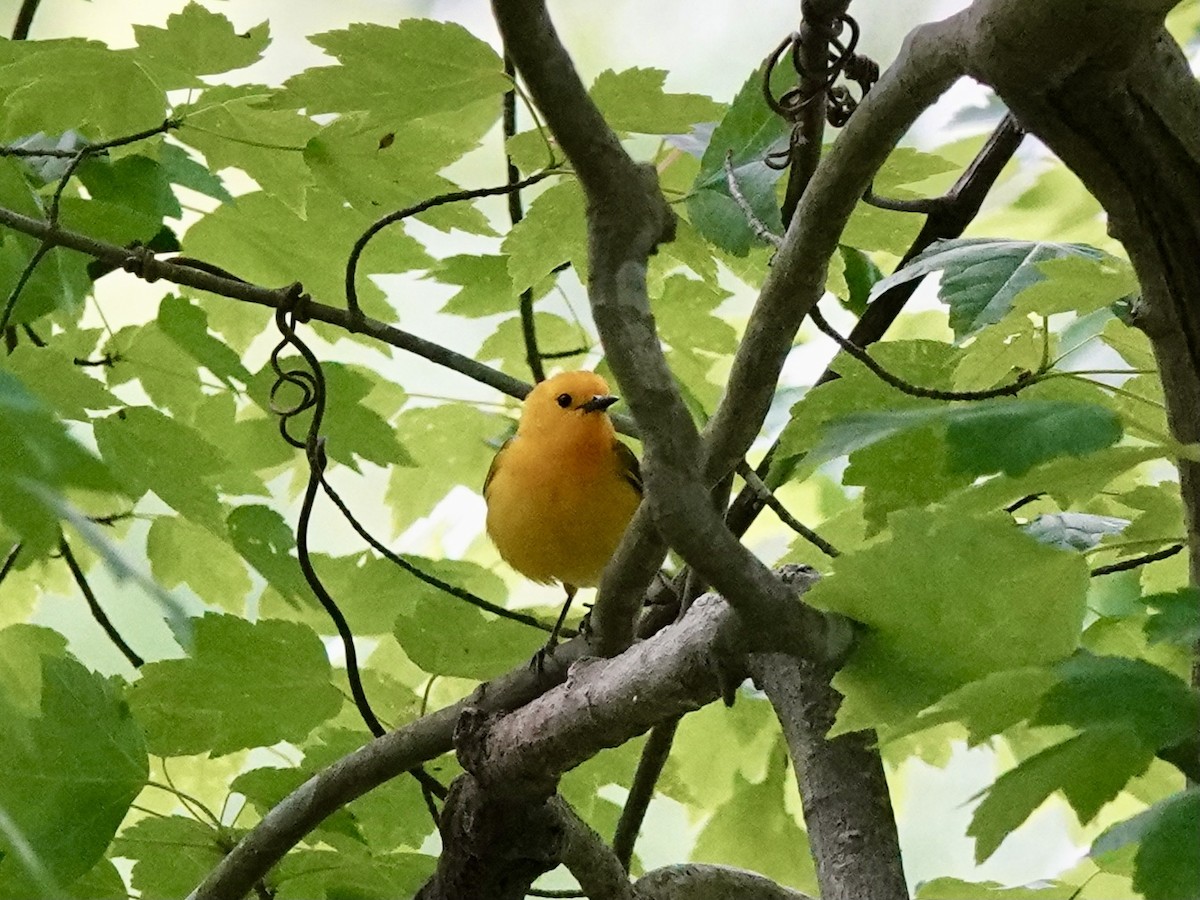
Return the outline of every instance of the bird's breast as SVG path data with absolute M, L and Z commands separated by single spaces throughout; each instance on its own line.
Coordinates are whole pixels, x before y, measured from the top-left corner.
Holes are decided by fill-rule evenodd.
M 519 438 L 507 447 L 487 491 L 487 530 L 504 560 L 520 573 L 533 580 L 546 583 L 556 581 L 579 586 L 595 585 L 616 547 L 641 499 L 622 474 L 610 445 L 598 451 L 567 447 L 533 446 Z

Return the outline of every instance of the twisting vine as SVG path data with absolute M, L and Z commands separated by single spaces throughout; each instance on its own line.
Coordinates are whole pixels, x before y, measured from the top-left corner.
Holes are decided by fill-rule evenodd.
M 343 613 L 322 582 L 312 562 L 309 547 L 309 531 L 315 499 L 327 464 L 325 441 L 320 432 L 327 400 L 326 382 L 319 361 L 308 346 L 296 334 L 296 307 L 304 298 L 301 285 L 294 284 L 289 295 L 292 301 L 276 309 L 275 321 L 282 338 L 270 354 L 270 366 L 277 376 L 269 394 L 272 410 L 278 414 L 280 434 L 287 443 L 305 452 L 310 474 L 301 507 L 296 534 L 298 560 L 305 579 L 334 624 L 343 645 L 349 685 L 356 708 L 373 736 L 380 737 L 387 733 L 368 700 L 362 681 L 353 634 Z M 436 823 L 440 817 L 432 797 L 445 798 L 447 791 L 442 785 L 419 766 L 410 771 L 420 785 L 431 815 Z M 311 409 L 312 413 L 306 435 L 302 440 L 290 432 L 289 425 L 296 416 Z M 286 367 L 280 356 L 289 346 L 298 352 L 307 368 Z M 295 403 L 285 404 L 277 398 L 284 384 L 300 389 L 300 397 Z

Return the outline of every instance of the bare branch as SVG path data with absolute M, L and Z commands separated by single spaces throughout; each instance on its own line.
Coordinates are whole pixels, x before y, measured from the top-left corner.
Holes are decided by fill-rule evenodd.
M 1175 544 L 1161 550 L 1091 569 L 1090 576 L 1096 577 L 1134 569 L 1148 564 L 1169 558 L 1184 550 L 1184 544 Z
M 119 633 L 100 605 L 94 593 L 64 536 L 59 543 L 59 552 L 67 564 L 76 583 L 84 597 L 93 618 L 102 629 L 113 644 L 134 668 L 140 668 L 144 663 L 143 658 L 134 651 Z M 15 559 L 15 551 L 11 557 Z
M 515 226 L 522 221 L 524 213 L 520 189 L 514 187 L 519 181 L 520 174 L 508 150 L 508 140 L 515 136 L 517 125 L 517 98 L 515 68 L 509 55 L 504 53 L 504 69 L 507 76 L 513 80 L 513 85 L 503 96 L 503 130 L 507 185 L 512 189 L 506 194 L 510 223 Z M 533 291 L 531 287 L 523 291 L 520 297 L 519 306 L 527 362 L 534 381 L 539 382 L 545 379 L 545 372 L 538 344 L 533 305 Z
M 41 0 L 23 0 L 15 22 L 11 37 L 15 41 L 26 40 Z
M 657 783 L 668 759 L 680 718 L 674 718 L 654 726 L 644 747 L 615 832 L 613 842 L 613 852 L 624 870 L 630 869 L 636 842 Z
M 783 522 L 826 555 L 832 558 L 839 556 L 840 551 L 814 531 L 797 520 L 778 499 L 748 464 L 743 462 L 738 468 L 738 474 L 745 480 L 749 490 L 753 491 L 760 500 L 772 509 Z
M 143 251 L 128 249 L 66 229 L 53 227 L 48 223 L 0 206 L 0 224 L 41 239 L 52 245 L 66 247 L 128 271 L 148 281 L 161 280 L 205 291 L 229 298 L 275 309 L 292 301 L 293 286 L 267 288 L 176 261 L 160 260 Z M 337 326 L 351 333 L 363 334 L 458 372 L 516 398 L 523 398 L 531 388 L 528 384 L 442 346 L 380 321 L 363 316 L 356 316 L 346 310 L 307 299 L 298 306 L 297 313 L 305 320 L 316 320 Z

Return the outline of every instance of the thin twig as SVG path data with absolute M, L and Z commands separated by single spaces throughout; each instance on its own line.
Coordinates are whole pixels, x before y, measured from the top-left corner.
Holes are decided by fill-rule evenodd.
M 93 618 L 98 623 L 110 640 L 134 668 L 140 668 L 145 661 L 127 644 L 104 612 L 79 565 L 65 537 L 59 541 L 59 551 L 68 566 L 77 585 L 83 594 Z
M 356 241 L 348 257 L 345 275 L 346 310 L 356 317 L 362 316 L 357 294 L 356 279 L 358 264 L 362 254 L 373 237 L 388 226 L 433 208 L 450 203 L 509 193 L 531 186 L 557 173 L 550 170 L 543 170 L 517 182 L 492 187 L 457 191 L 444 193 L 384 216 L 372 223 Z
M 0 331 L 6 330 L 11 316 L 22 293 L 40 261 L 53 246 L 44 240 L 32 254 L 19 276 L 10 294 L 3 310 L 0 314 Z
M 1021 508 L 1039 499 L 1044 496 L 1044 492 L 1039 492 L 1026 495 L 1011 503 L 1005 507 L 1005 511 L 1009 513 L 1014 513 Z
M 1184 549 L 1185 544 L 1175 544 L 1162 550 L 1107 565 L 1101 566 L 1091 569 L 1090 576 L 1094 577 L 1106 575 L 1129 570 L 1145 565 L 1172 557 Z
M 614 834 L 612 849 L 624 869 L 629 872 L 636 842 L 657 783 L 671 751 L 680 718 L 676 717 L 655 726 L 651 731 L 643 750 Z
M 389 561 L 420 580 L 454 597 L 500 617 L 548 632 L 552 631 L 552 627 L 532 616 L 514 611 L 490 602 L 462 588 L 442 580 L 422 570 L 388 548 L 367 531 L 358 521 L 341 498 L 322 475 L 321 484 L 326 494 L 339 510 L 358 535 Z
M 1037 381 L 1043 372 L 1021 372 L 1013 382 L 991 389 L 972 391 L 949 391 L 918 386 L 910 383 L 889 372 L 864 350 L 836 331 L 824 318 L 815 305 L 810 312 L 810 319 L 818 329 L 846 352 L 864 365 L 885 383 L 910 396 L 945 401 L 979 401 L 1004 396 L 1014 396 Z
M 738 475 L 742 477 L 751 491 L 755 493 L 761 501 L 771 508 L 782 521 L 806 540 L 832 559 L 840 555 L 840 551 L 814 531 L 806 526 L 794 517 L 747 463 L 743 461 L 737 468 Z
M 503 59 L 505 73 L 512 82 L 512 88 L 505 92 L 503 99 L 503 135 L 507 184 L 510 188 L 520 180 L 520 174 L 508 150 L 508 140 L 515 136 L 517 124 L 516 93 L 516 72 L 511 58 L 505 53 Z M 533 290 L 530 286 L 521 293 L 519 307 L 527 360 L 534 382 L 540 382 L 546 378 L 538 343 L 533 305 Z M 510 189 L 507 195 L 507 204 L 511 225 L 515 227 L 523 218 L 524 213 L 520 189 Z
M 733 153 L 732 149 L 725 154 L 724 165 L 727 185 L 731 196 L 743 214 L 754 233 L 761 239 L 778 249 L 783 241 L 782 237 L 772 232 L 755 213 L 740 188 L 733 165 Z
M 11 547 L 2 564 L 0 564 L 0 583 L 1 585 L 15 564 L 22 547 L 22 543 L 18 542 Z

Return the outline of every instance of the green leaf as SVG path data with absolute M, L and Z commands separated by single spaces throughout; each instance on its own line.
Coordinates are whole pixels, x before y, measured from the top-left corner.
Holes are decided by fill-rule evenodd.
M 191 227 L 184 237 L 185 251 L 200 258 L 217 260 L 240 277 L 261 284 L 288 284 L 299 280 L 314 298 L 339 305 L 343 300 L 346 259 L 354 244 L 373 219 L 344 206 L 342 198 L 312 187 L 306 194 L 306 218 L 298 215 L 280 200 L 261 192 L 239 197 L 235 205 L 223 205 Z M 433 262 L 419 242 L 407 235 L 399 225 L 384 230 L 370 243 L 361 260 L 358 288 L 361 305 L 370 316 L 390 318 L 393 312 L 383 302 L 383 292 L 365 276 L 380 272 L 396 273 L 431 267 Z
M 975 746 L 1034 715 L 1043 696 L 1056 682 L 1055 677 L 1044 668 L 1032 667 L 996 672 L 966 684 L 943 697 L 934 705 L 897 727 L 886 730 L 884 740 L 893 741 L 914 733 L 952 722 L 960 723 L 967 729 L 968 747 Z
M 1200 695 L 1174 674 L 1142 660 L 1082 653 L 1056 667 L 1059 681 L 1044 697 L 1037 715 L 1031 720 L 1033 725 L 1065 724 L 1081 729 L 1094 729 L 1112 726 L 1129 728 L 1150 750 L 1157 750 L 1183 741 L 1200 730 Z
M 435 857 L 410 852 L 388 853 L 373 853 L 365 849 L 350 845 L 338 850 L 293 850 L 274 870 L 278 887 L 276 900 L 310 900 L 315 897 L 348 898 L 355 900 L 390 900 L 394 898 L 415 896 L 421 887 L 432 875 L 436 865 Z
M 503 252 L 508 255 L 508 267 L 514 295 L 535 286 L 561 264 L 568 263 L 574 268 L 580 280 L 586 283 L 588 270 L 584 199 L 582 191 L 577 181 L 568 179 L 552 186 L 539 195 L 528 209 L 525 218 L 512 229 L 502 244 Z
M 71 438 L 63 424 L 12 375 L 0 369 L 0 456 L 5 461 L 0 467 L 0 521 L 19 535 L 27 551 L 35 555 L 43 553 L 58 541 L 58 515 L 49 498 L 77 489 L 107 491 L 116 488 L 112 476 L 96 458 Z
M 734 866 L 757 872 L 790 887 L 815 893 L 817 884 L 806 833 L 799 828 L 783 801 L 786 791 L 784 754 L 777 749 L 772 754 L 766 777 L 756 785 L 736 775 L 734 797 L 716 810 L 699 835 L 692 856 L 694 860 Z M 754 822 L 754 828 L 747 830 L 747 822 Z
M 227 385 L 235 378 L 244 384 L 249 382 L 250 376 L 238 355 L 227 345 L 208 332 L 207 314 L 197 306 L 178 296 L 169 295 L 160 302 L 157 322 L 161 331 L 200 364 Z
M 6 724 L 0 731 L 0 804 L 5 814 L 5 827 L 0 835 L 0 893 L 33 896 L 50 896 L 54 885 L 65 886 L 95 866 L 149 775 L 146 748 L 139 728 L 120 696 L 119 684 L 88 671 L 78 662 L 57 652 L 45 652 L 45 644 L 29 634 L 35 642 L 24 645 L 41 657 L 33 662 L 41 669 L 40 715 L 29 715 L 3 704 L 5 694 L 0 694 L 0 711 Z
M 183 518 L 164 516 L 155 519 L 149 530 L 146 550 L 154 579 L 169 590 L 184 582 L 204 601 L 230 611 L 241 611 L 252 584 L 241 559 L 225 541 L 217 539 L 207 530 L 191 523 Z
M 10 324 L 30 322 L 53 310 L 64 310 L 75 315 L 82 306 L 91 281 L 87 273 L 85 258 L 64 248 L 57 248 L 48 252 L 41 260 L 29 278 L 10 316 Z M 0 243 L 0 296 L 6 304 L 19 280 L 40 245 L 38 239 L 6 230 Z M 42 204 L 25 177 L 23 165 L 15 159 L 0 159 L 0 203 L 16 212 L 39 219 L 43 218 Z
M 223 511 L 212 480 L 229 465 L 218 449 L 209 443 L 194 429 L 150 407 L 131 407 L 95 422 L 95 435 L 98 448 L 110 470 L 133 497 L 139 498 L 150 490 L 177 511 L 218 534 L 223 533 Z
M 306 108 L 309 114 L 367 111 L 375 122 L 390 125 L 466 107 L 477 101 L 495 97 L 498 115 L 499 97 L 509 86 L 500 57 L 487 43 L 457 24 L 413 18 L 400 21 L 397 25 L 353 24 L 348 29 L 309 36 L 309 40 L 337 59 L 341 65 L 307 69 L 288 80 L 279 102 Z
M 858 316 L 865 312 L 873 286 L 884 277 L 882 272 L 870 257 L 861 250 L 844 244 L 839 246 L 839 259 L 842 264 L 842 282 L 845 291 L 834 291 L 842 301 L 846 309 Z
M 430 818 L 418 784 L 411 778 L 394 778 L 343 807 L 352 815 L 355 826 L 365 845 L 375 851 L 419 847 L 436 828 Z M 314 774 L 327 768 L 365 744 L 370 738 L 366 731 L 326 728 L 306 745 L 304 760 L 300 770 Z M 445 781 L 440 770 L 447 765 L 447 758 L 426 763 L 431 774 Z M 375 698 L 378 693 L 372 693 L 368 682 L 368 693 Z M 412 700 L 419 702 L 419 698 L 410 694 Z M 372 674 L 369 668 L 364 674 Z
M 376 410 L 374 400 L 388 393 L 391 386 L 384 382 L 379 374 L 365 367 L 326 362 L 322 366 L 326 389 L 326 405 L 320 433 L 326 438 L 325 450 L 329 458 L 358 471 L 360 459 L 381 465 L 413 466 L 413 459 L 399 442 L 396 431 L 387 419 L 394 415 L 403 399 L 402 393 L 393 398 L 394 402 L 384 405 L 384 414 Z M 269 364 L 254 376 L 250 391 L 264 410 L 270 410 L 272 402 L 282 405 L 299 401 L 299 390 L 293 385 L 285 384 L 272 399 L 269 394 L 276 377 Z M 303 438 L 309 427 L 311 412 L 303 412 L 289 424 L 290 434 Z M 283 357 L 284 370 L 307 367 L 292 358 Z
M 892 411 L 914 408 L 932 408 L 931 401 L 903 394 L 881 380 L 861 362 L 845 354 L 839 354 L 831 366 L 841 377 L 812 388 L 792 407 L 790 420 L 781 435 L 777 458 L 784 460 L 806 454 L 805 472 L 818 465 L 812 452 L 823 439 L 828 424 L 849 415 L 873 410 Z M 942 342 L 929 340 L 879 342 L 870 348 L 870 355 L 889 371 L 908 381 L 930 387 L 940 387 L 948 382 L 962 354 L 960 350 Z
M 1144 625 L 1145 634 L 1150 643 L 1167 642 L 1190 646 L 1200 639 L 1200 592 L 1194 587 L 1187 587 L 1172 593 L 1157 593 L 1145 597 L 1144 602 L 1153 612 Z
M 237 34 L 229 20 L 220 14 L 209 10 L 192 0 L 179 12 L 168 16 L 165 28 L 134 24 L 133 29 L 138 48 L 125 51 L 162 89 L 201 88 L 208 86 L 197 76 L 217 74 L 247 67 L 260 59 L 270 40 L 268 23 L 264 21 L 242 34 Z
M 4 367 L 17 377 L 29 391 L 51 407 L 63 418 L 84 421 L 89 419 L 88 411 L 105 410 L 117 404 L 116 398 L 106 390 L 102 382 L 88 374 L 87 370 L 74 364 L 71 357 L 54 346 L 40 348 L 23 343 L 10 353 L 3 362 Z
M 257 768 L 239 774 L 229 785 L 230 791 L 240 793 L 261 815 L 265 815 L 310 778 L 317 774 L 317 768 L 306 765 L 298 768 Z M 361 842 L 363 839 L 353 815 L 347 807 L 341 807 L 325 818 L 314 832 L 313 837 L 329 840 L 329 836 L 347 837 Z
M 477 146 L 495 117 L 493 104 L 487 104 L 488 118 L 479 122 L 479 115 L 429 118 L 385 129 L 379 123 L 361 116 L 342 116 L 323 128 L 305 147 L 304 157 L 319 186 L 346 198 L 355 208 L 375 219 L 387 210 L 407 208 L 434 196 L 459 190 L 458 185 L 438 173 Z M 455 228 L 478 234 L 495 234 L 483 213 L 471 203 L 457 202 L 434 207 L 414 217 L 443 230 Z
M 975 811 L 967 834 L 976 838 L 976 861 L 981 862 L 992 855 L 1006 836 L 1018 827 L 1053 793 L 1061 791 L 1084 825 L 1092 820 L 1104 805 L 1118 794 L 1129 779 L 1145 770 L 1155 756 L 1128 728 L 1113 726 L 1089 730 L 1040 752 L 998 778 Z
M 895 511 L 890 520 L 891 537 L 844 554 L 835 561 L 833 574 L 821 580 L 805 597 L 816 607 L 842 613 L 868 626 L 848 664 L 833 681 L 846 698 L 833 731 L 837 733 L 890 724 L 916 713 L 956 687 L 996 672 L 1041 664 L 1064 658 L 1075 649 L 1081 628 L 1088 578 L 1083 558 L 1041 545 L 1017 530 L 1003 513 L 977 519 L 913 510 Z M 929 579 L 926 565 L 936 565 L 937 578 Z
M 158 161 L 170 183 L 193 190 L 204 195 L 223 202 L 231 202 L 233 198 L 226 189 L 219 176 L 212 172 L 204 165 L 192 158 L 184 148 L 173 144 L 163 142 L 158 145 Z
M 832 423 L 807 462 L 813 465 L 859 450 L 906 431 L 936 424 L 945 426 L 948 471 L 974 476 L 999 472 L 1018 476 L 1037 464 L 1062 455 L 1081 456 L 1112 445 L 1121 438 L 1121 422 L 1110 410 L 1094 405 L 1058 401 L 996 400 L 956 406 L 943 405 L 891 412 L 873 412 L 847 416 Z
M 709 241 L 737 256 L 745 256 L 757 240 L 743 212 L 730 195 L 725 170 L 726 154 L 731 153 L 731 162 L 739 188 L 757 218 L 773 232 L 782 233 L 782 225 L 775 195 L 775 186 L 782 173 L 766 165 L 764 158 L 785 141 L 788 130 L 787 123 L 767 106 L 762 95 L 762 72 L 754 71 L 742 86 L 725 115 L 717 126 L 703 155 L 700 169 L 687 200 L 688 217 L 694 227 Z
M 506 258 L 502 256 L 482 255 L 459 255 L 445 258 L 430 274 L 443 284 L 458 286 L 462 289 L 450 297 L 442 309 L 444 313 L 475 318 L 514 311 L 517 305 L 517 292 L 514 292 Z
M 308 190 L 315 181 L 302 157 L 306 144 L 319 130 L 319 126 L 308 117 L 289 110 L 268 109 L 265 104 L 276 94 L 273 89 L 257 85 L 233 86 L 224 85 L 207 89 L 197 103 L 178 109 L 185 124 L 174 133 L 177 138 L 202 153 L 213 173 L 232 167 L 242 170 L 256 182 L 263 191 L 300 217 L 304 217 Z M 221 265 L 231 269 L 233 263 L 222 258 Z
M 165 95 L 131 59 L 94 43 L 70 42 L 36 42 L 21 58 L 0 67 L 0 97 L 4 97 L 0 115 L 0 140 L 6 143 L 16 138 L 38 132 L 57 134 L 73 129 L 96 141 L 133 134 L 163 123 L 167 107 Z
M 716 315 L 716 309 L 732 295 L 715 285 L 676 274 L 666 278 L 661 295 L 654 299 L 653 305 L 656 324 L 663 341 L 674 349 L 704 350 L 711 353 L 732 354 L 737 347 L 737 333 L 725 320 Z
M 1124 260 L 1106 255 L 1097 259 L 1090 255 L 1069 255 L 1037 263 L 1037 267 L 1044 279 L 1020 290 L 1015 298 L 1014 309 L 1019 313 L 1046 316 L 1066 312 L 1075 312 L 1082 315 L 1109 307 L 1115 302 L 1138 292 L 1138 282 L 1130 264 Z
M 195 622 L 195 651 L 190 658 L 152 662 L 143 667 L 141 679 L 130 690 L 130 703 L 145 730 L 152 753 L 164 756 L 186 755 L 206 752 L 216 757 L 240 749 L 300 740 L 338 711 L 343 697 L 331 682 L 331 670 L 322 642 L 310 629 L 300 624 L 275 620 L 251 623 L 230 615 L 207 614 Z
M 522 320 L 517 317 L 506 319 L 483 343 L 476 355 L 480 360 L 498 360 L 498 366 L 502 371 L 517 377 L 528 377 L 529 368 Z M 536 312 L 534 316 L 534 326 L 537 333 L 539 351 L 543 353 L 566 353 L 573 350 L 572 356 L 582 356 L 592 348 L 586 335 L 581 333 L 579 327 L 552 313 Z M 569 356 L 555 361 L 560 365 L 571 367 Z
M 485 612 L 465 601 L 422 583 L 410 575 L 405 579 L 413 586 L 399 595 L 399 613 L 393 628 L 397 639 L 410 659 L 423 670 L 432 674 L 484 680 L 528 661 L 545 640 L 545 633 L 530 626 Z M 502 581 L 471 563 L 450 560 L 436 561 L 417 561 L 423 569 L 452 584 L 464 584 L 468 576 L 473 578 L 472 589 L 493 602 L 502 594 Z
M 200 375 L 196 361 L 163 332 L 155 320 L 140 326 L 132 325 L 121 329 L 104 344 L 103 353 L 114 363 L 107 368 L 109 386 L 115 387 L 136 379 L 152 404 L 170 413 L 176 418 L 185 422 L 191 419 L 196 408 L 203 400 Z
M 91 199 L 128 208 L 160 223 L 164 217 L 177 218 L 181 216 L 182 209 L 172 189 L 167 173 L 156 161 L 145 155 L 132 154 L 115 160 L 104 157 L 90 157 L 77 170 L 79 179 L 86 188 Z
M 303 577 L 296 557 L 291 554 L 295 541 L 291 528 L 275 510 L 259 505 L 246 505 L 235 508 L 228 516 L 227 524 L 231 544 L 250 565 L 254 567 L 285 600 L 296 606 L 315 603 L 311 591 Z
M 502 442 L 511 432 L 513 421 L 505 416 L 485 413 L 466 404 L 447 404 L 442 406 L 410 409 L 400 414 L 395 423 L 396 432 L 414 459 L 415 465 L 411 468 L 393 467 L 385 501 L 392 511 L 393 523 L 397 531 L 402 531 L 429 512 L 455 485 L 463 485 L 479 493 L 492 459 Z
M 1079 895 L 1079 890 L 1075 885 L 1056 882 L 1014 887 L 1006 887 L 996 882 L 970 882 L 950 877 L 940 877 L 919 883 L 916 893 L 916 900 L 1072 900 Z
M 725 106 L 701 95 L 666 93 L 664 87 L 667 71 L 659 69 L 633 68 L 617 73 L 610 69 L 603 72 L 598 76 L 588 92 L 613 130 L 646 134 L 663 134 L 686 133 L 693 124 L 718 120 L 725 111 Z
M 207 823 L 179 816 L 144 818 L 123 831 L 114 843 L 113 853 L 133 860 L 132 885 L 146 897 L 184 897 L 197 886 L 225 856 L 221 836 Z
M 1194 850 L 1200 843 L 1200 788 L 1193 786 L 1155 804 L 1141 813 L 1109 828 L 1093 844 L 1089 855 L 1095 857 L 1112 852 L 1135 842 L 1140 844 L 1136 857 L 1133 885 L 1147 900 L 1189 900 L 1195 896 L 1196 885 L 1200 883 L 1200 856 Z
M 1010 310 L 1018 294 L 1045 278 L 1038 264 L 1051 260 L 1074 256 L 1099 261 L 1105 257 L 1101 251 L 1083 245 L 982 238 L 937 241 L 898 272 L 876 283 L 872 291 L 872 300 L 893 286 L 938 271 L 942 272 L 938 296 L 950 306 L 950 323 L 958 340 L 967 337 L 986 325 L 997 322 Z

